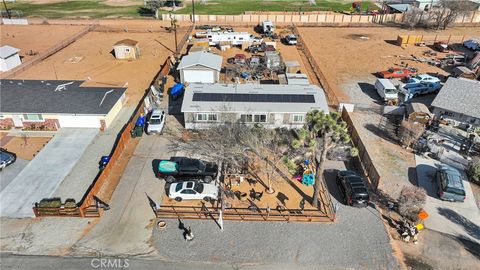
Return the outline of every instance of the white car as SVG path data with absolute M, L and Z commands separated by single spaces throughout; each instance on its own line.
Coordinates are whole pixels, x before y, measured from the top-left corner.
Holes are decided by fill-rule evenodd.
M 297 37 L 295 35 L 291 34 L 287 35 L 285 38 L 285 42 L 290 45 L 296 45 L 297 43 Z
M 186 181 L 184 182 L 176 182 L 171 184 L 168 193 L 168 197 L 172 198 L 179 202 L 183 200 L 202 200 L 202 199 L 206 201 L 217 200 L 219 188 L 216 185 L 192 181 Z
M 147 134 L 161 134 L 165 125 L 165 117 L 166 119 L 165 111 L 157 109 L 154 109 L 151 114 L 147 122 L 147 131 L 146 129 Z
M 408 80 L 408 83 L 414 83 L 427 82 L 438 83 L 442 81 L 438 78 L 427 74 L 419 74 L 412 77 Z

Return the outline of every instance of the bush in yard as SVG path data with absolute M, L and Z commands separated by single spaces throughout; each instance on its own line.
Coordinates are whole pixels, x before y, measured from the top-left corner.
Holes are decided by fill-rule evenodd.
M 480 159 L 479 157 L 475 157 L 470 163 L 467 173 L 469 177 L 470 181 L 475 183 L 480 184 Z
M 418 219 L 417 214 L 422 210 L 426 200 L 426 193 L 425 189 L 419 187 L 413 186 L 405 186 L 402 190 L 400 195 L 398 199 L 398 208 L 399 214 L 408 219 L 412 221 L 417 221 Z

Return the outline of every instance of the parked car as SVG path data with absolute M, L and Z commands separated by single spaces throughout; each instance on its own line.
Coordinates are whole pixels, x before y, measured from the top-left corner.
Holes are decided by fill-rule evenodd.
M 392 78 L 403 78 L 411 76 L 414 76 L 416 73 L 416 69 L 410 68 L 391 68 L 386 71 L 383 71 L 379 72 L 379 75 L 383 78 L 387 79 Z
M 385 101 L 394 100 L 398 99 L 398 90 L 392 82 L 388 79 L 377 79 L 375 83 L 375 88 L 380 97 Z
M 2 148 L 0 148 L 0 170 L 1 170 L 8 166 L 12 164 L 16 161 L 16 154 L 8 151 L 6 149 Z
M 444 64 L 448 65 L 449 66 L 462 66 L 466 65 L 467 61 L 467 59 L 465 55 L 461 55 L 449 54 L 443 59 Z
M 412 83 L 429 82 L 436 83 L 441 81 L 438 77 L 432 76 L 428 74 L 418 74 L 410 78 L 407 82 L 408 83 Z
M 164 110 L 154 109 L 150 115 L 149 119 L 147 121 L 147 131 L 146 129 L 147 134 L 162 134 L 165 123 L 166 116 Z
M 352 206 L 364 207 L 368 206 L 370 199 L 368 190 L 364 181 L 362 177 L 352 171 L 346 170 L 344 171 L 338 171 L 336 180 L 339 188 L 343 195 L 345 204 Z
M 441 165 L 437 172 L 437 176 L 438 194 L 441 200 L 464 202 L 466 197 L 465 190 L 463 184 L 462 176 L 458 170 L 452 167 L 445 165 Z
M 254 44 L 248 47 L 247 50 L 247 51 L 251 53 L 256 54 L 260 52 L 272 51 L 276 51 L 275 47 L 272 45 L 267 45 L 266 43 L 263 43 L 259 44 Z
M 297 38 L 294 34 L 290 34 L 285 37 L 285 43 L 289 45 L 296 45 L 297 43 Z
M 435 42 L 433 46 L 434 49 L 440 52 L 449 52 L 449 47 L 448 42 L 444 41 L 438 41 L 440 42 Z
M 468 39 L 463 42 L 463 46 L 471 50 L 476 51 L 480 51 L 480 41 L 476 39 Z
M 202 200 L 208 201 L 217 200 L 218 196 L 218 188 L 215 184 L 210 184 L 193 181 L 187 181 L 183 182 L 177 182 L 171 184 L 168 190 L 168 197 L 172 198 L 179 202 L 183 200 Z
M 172 157 L 168 160 L 160 160 L 158 166 L 157 178 L 164 178 L 166 182 L 169 183 L 176 181 L 185 180 L 183 181 L 197 179 L 202 181 L 206 183 L 211 183 L 218 173 L 218 166 L 216 163 L 203 161 L 198 159 L 194 159 L 183 157 Z
M 405 101 L 409 99 L 420 95 L 432 93 L 436 93 L 442 88 L 442 84 L 439 82 L 419 82 L 417 83 L 410 83 L 404 84 L 399 87 L 400 92 L 404 94 L 406 97 Z

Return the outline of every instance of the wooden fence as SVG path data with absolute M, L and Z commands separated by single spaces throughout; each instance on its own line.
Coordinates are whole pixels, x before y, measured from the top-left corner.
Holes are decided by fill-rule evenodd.
M 322 87 L 325 92 L 329 105 L 337 106 L 339 103 L 338 99 L 333 89 L 329 84 L 321 69 L 318 65 L 313 55 L 310 51 L 308 47 L 299 32 L 297 26 L 294 25 L 292 28 L 293 33 L 297 36 L 298 40 L 297 46 L 305 55 L 307 59 L 308 63 L 304 64 L 309 64 L 312 68 L 315 75 L 317 79 L 320 83 Z
M 2 74 L 3 79 L 11 78 L 18 74 L 18 73 L 22 72 L 36 64 L 45 59 L 74 42 L 95 28 L 95 25 L 91 25 L 86 27 L 79 32 L 72 36 L 62 41 L 54 46 L 50 48 L 46 51 L 41 53 L 29 61 L 23 63 L 19 66 L 13 69 Z
M 98 205 L 98 203 L 95 198 L 100 190 L 111 184 L 109 180 L 110 173 L 114 170 L 118 170 L 116 163 L 131 140 L 132 140 L 130 132 L 134 126 L 137 118 L 143 111 L 144 101 L 145 96 L 150 92 L 146 91 L 145 95 L 140 101 L 129 120 L 119 133 L 111 152 L 109 161 L 103 170 L 98 173 L 96 177 L 87 189 L 81 200 L 77 204 L 77 208 L 71 208 L 70 213 L 67 215 L 65 210 L 61 208 L 40 208 L 37 203 L 33 209 L 35 216 L 65 216 L 88 217 L 100 217 L 100 211 Z M 168 75 L 171 67 L 171 62 L 169 58 L 167 58 L 159 72 L 155 77 L 154 82 L 159 75 L 165 76 Z M 111 188 L 115 190 L 117 182 Z M 73 211 L 76 214 L 72 214 Z
M 378 171 L 374 165 L 370 156 L 356 129 L 348 112 L 344 109 L 342 112 L 342 119 L 347 123 L 349 131 L 351 136 L 352 142 L 359 152 L 359 154 L 355 161 L 359 164 L 362 169 L 364 174 L 369 180 L 372 188 L 376 191 L 381 179 L 380 175 Z
M 312 209 L 276 209 L 258 208 L 254 209 L 244 208 L 235 208 L 227 208 L 223 211 L 222 216 L 223 220 L 240 221 L 269 221 L 292 222 L 333 222 L 335 219 L 335 215 L 328 215 L 318 210 Z M 155 210 L 156 217 L 164 219 L 211 219 L 218 220 L 220 213 L 220 207 L 213 207 L 211 208 L 195 206 L 184 206 L 162 205 L 161 207 Z

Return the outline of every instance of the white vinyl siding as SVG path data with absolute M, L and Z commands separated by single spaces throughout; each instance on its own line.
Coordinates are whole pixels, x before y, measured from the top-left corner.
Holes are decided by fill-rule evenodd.
M 68 115 L 60 115 L 58 118 L 60 127 L 84 128 L 99 128 L 101 127 L 100 120 L 98 116 L 90 116 Z

